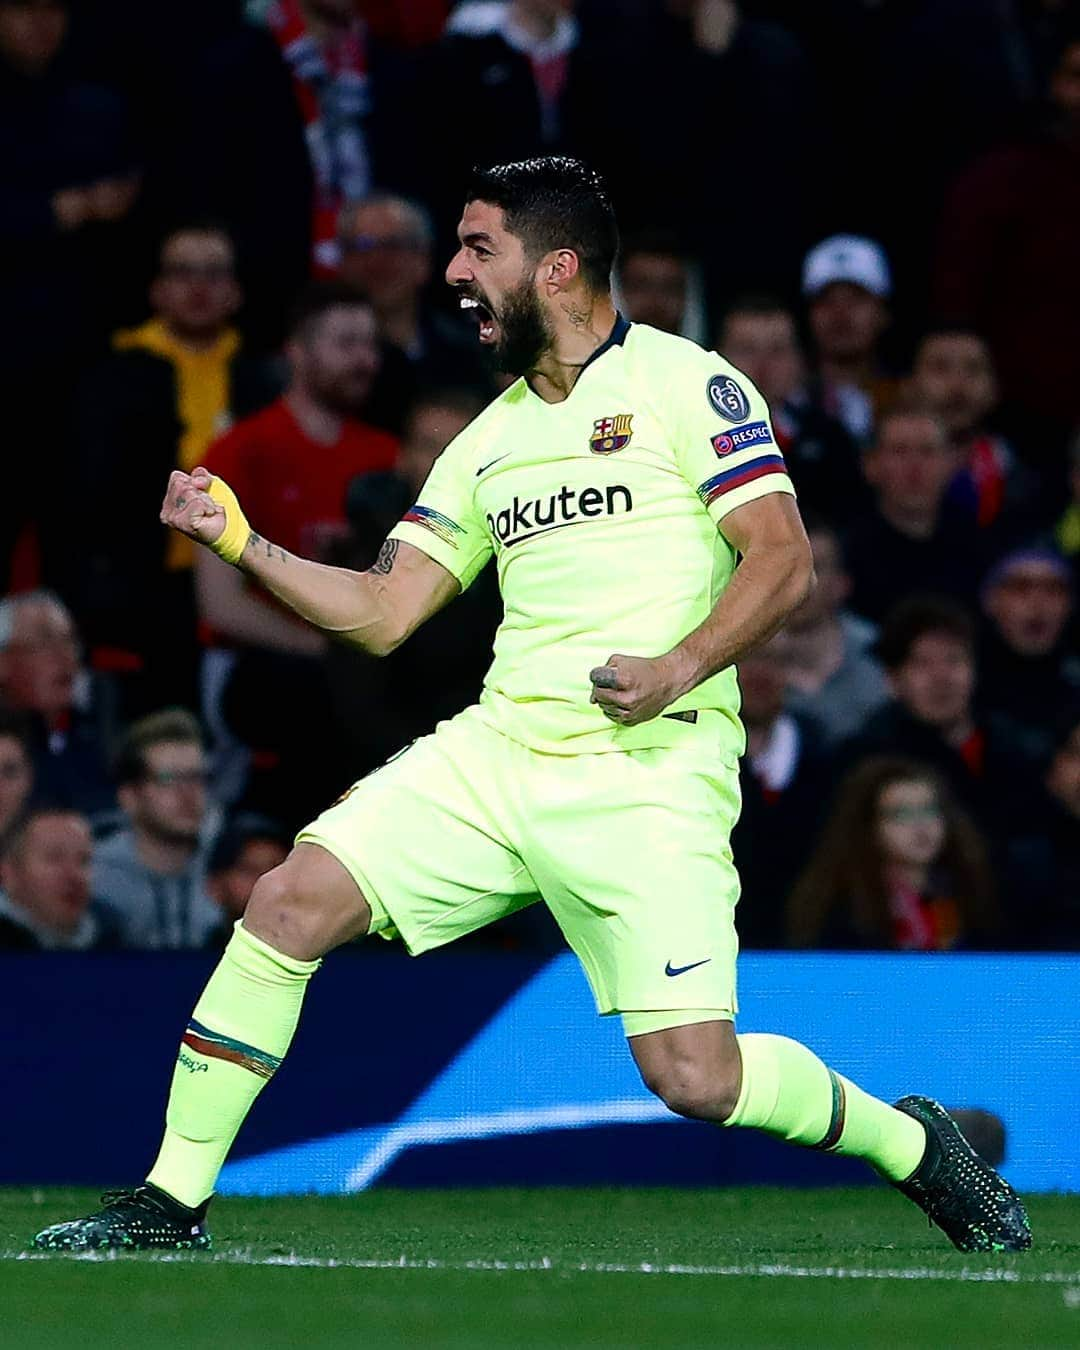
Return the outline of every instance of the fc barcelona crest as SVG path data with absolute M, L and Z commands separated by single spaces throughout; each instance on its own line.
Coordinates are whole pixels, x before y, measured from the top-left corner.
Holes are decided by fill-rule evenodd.
M 595 420 L 593 432 L 589 439 L 590 448 L 593 453 L 607 455 L 622 449 L 630 442 L 632 434 L 631 425 L 633 414 L 620 414 Z

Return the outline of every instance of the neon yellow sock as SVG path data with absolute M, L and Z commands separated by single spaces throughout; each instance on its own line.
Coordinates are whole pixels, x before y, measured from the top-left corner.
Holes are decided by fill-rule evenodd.
M 725 1125 L 753 1127 L 800 1145 L 864 1159 L 889 1181 L 906 1180 L 921 1163 L 926 1144 L 926 1130 L 917 1120 L 872 1096 L 831 1070 L 806 1047 L 786 1037 L 764 1034 L 746 1034 L 737 1037 L 742 1058 L 742 1081 L 739 1099 Z
M 294 1033 L 307 983 L 321 962 L 298 960 L 278 952 L 238 924 L 197 1005 L 182 1040 L 171 1088 L 162 1147 L 147 1180 L 187 1206 L 195 1207 L 212 1194 L 217 1176 L 234 1139 L 256 1096 L 280 1064 Z

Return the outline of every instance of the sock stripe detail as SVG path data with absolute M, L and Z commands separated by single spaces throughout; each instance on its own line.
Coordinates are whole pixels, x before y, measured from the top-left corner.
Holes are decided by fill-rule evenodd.
M 846 1096 L 843 1083 L 837 1074 L 828 1069 L 832 1092 L 832 1107 L 829 1127 L 823 1139 L 819 1143 L 809 1146 L 814 1149 L 825 1151 L 834 1149 L 839 1143 L 846 1123 Z
M 281 1059 L 257 1048 L 214 1031 L 191 1019 L 182 1040 L 184 1044 L 207 1058 L 215 1058 L 237 1064 L 264 1079 L 269 1079 L 280 1065 Z

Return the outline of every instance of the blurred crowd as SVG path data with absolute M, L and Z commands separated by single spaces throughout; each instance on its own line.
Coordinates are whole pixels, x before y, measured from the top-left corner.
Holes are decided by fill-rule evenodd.
M 130 0 L 0 0 L 0 385 L 8 500 L 0 542 L 0 949 L 197 948 L 221 943 L 259 875 L 284 858 L 294 831 L 367 770 L 477 697 L 501 610 L 492 569 L 393 655 L 378 661 L 324 640 L 218 560 L 161 527 L 157 513 L 170 468 L 205 464 L 231 482 L 260 533 L 305 556 L 366 568 L 443 449 L 496 391 L 466 317 L 449 306 L 442 282 L 469 166 L 543 153 L 578 153 L 607 175 L 624 235 L 615 295 L 626 317 L 690 337 L 722 353 L 763 390 L 803 508 L 820 584 L 783 631 L 739 668 L 748 743 L 736 840 L 743 945 L 916 950 L 1080 947 L 1080 12 L 1067 0 L 356 0 L 196 0 L 164 9 Z M 545 912 L 527 911 L 473 940 L 506 949 L 553 950 L 560 940 Z

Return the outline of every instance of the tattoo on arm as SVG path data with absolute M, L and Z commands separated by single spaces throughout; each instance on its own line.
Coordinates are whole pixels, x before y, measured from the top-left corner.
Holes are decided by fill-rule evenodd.
M 249 535 L 248 546 L 258 549 L 260 545 L 265 546 L 265 556 L 269 559 L 276 555 L 282 562 L 286 562 L 286 554 L 283 549 L 260 536 L 256 531 L 252 530 Z
M 388 539 L 382 545 L 376 560 L 369 570 L 375 574 L 388 575 L 392 570 L 398 549 L 398 540 Z

